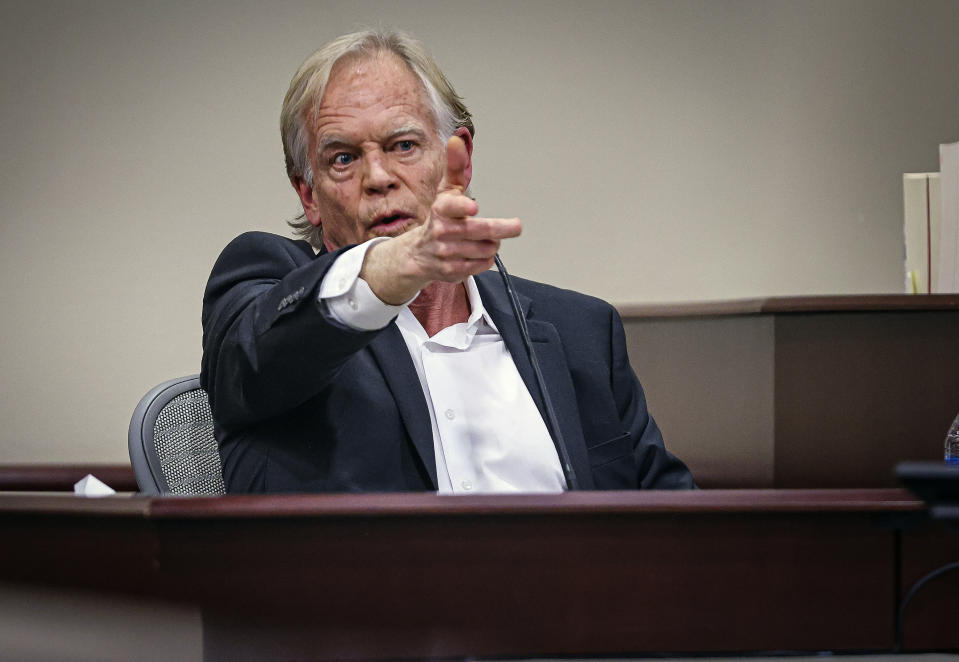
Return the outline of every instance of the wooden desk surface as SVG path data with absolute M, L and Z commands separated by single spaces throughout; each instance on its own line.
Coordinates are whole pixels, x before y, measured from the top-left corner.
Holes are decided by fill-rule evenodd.
M 616 306 L 623 318 L 646 317 L 702 317 L 736 315 L 752 315 L 883 311 L 894 312 L 917 311 L 959 311 L 959 294 L 906 295 L 902 294 L 878 294 L 874 295 L 848 295 L 775 297 L 696 302 L 649 304 L 627 304 Z
M 229 495 L 221 497 L 144 497 L 77 498 L 70 494 L 0 494 L 0 514 L 102 517 L 138 517 L 157 520 L 296 518 L 389 517 L 393 518 L 497 516 L 536 515 L 559 517 L 618 514 L 650 515 L 657 514 L 836 512 L 923 512 L 924 504 L 904 489 L 762 490 L 634 491 L 582 492 L 547 494 L 440 496 L 430 493 L 366 494 L 311 494 Z
M 105 591 L 196 606 L 203 611 L 207 659 L 329 659 L 719 652 L 790 650 L 891 650 L 893 643 L 893 609 L 903 590 L 944 554 L 959 554 L 959 539 L 929 528 L 922 504 L 900 489 L 874 490 L 738 490 L 448 497 L 425 494 L 238 496 L 190 499 L 124 498 L 84 499 L 60 496 L 0 495 L 0 581 Z M 952 623 L 942 624 L 957 583 L 948 581 L 910 608 L 905 640 L 909 649 L 959 647 Z

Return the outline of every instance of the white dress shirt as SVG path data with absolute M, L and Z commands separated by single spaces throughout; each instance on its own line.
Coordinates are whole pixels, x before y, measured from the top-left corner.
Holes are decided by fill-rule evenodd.
M 319 297 L 338 321 L 355 329 L 372 330 L 386 326 L 394 317 L 412 358 L 430 414 L 438 488 L 440 494 L 508 492 L 559 492 L 566 488 L 561 466 L 550 435 L 493 321 L 486 312 L 472 276 L 465 282 L 471 311 L 468 321 L 455 324 L 430 337 L 407 306 L 390 306 L 380 301 L 359 274 L 366 251 L 378 238 L 343 253 L 330 268 L 320 286 Z

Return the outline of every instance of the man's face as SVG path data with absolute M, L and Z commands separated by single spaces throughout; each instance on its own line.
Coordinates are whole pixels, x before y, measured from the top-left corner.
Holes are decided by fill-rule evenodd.
M 310 155 L 315 177 L 311 187 L 302 182 L 297 188 L 308 220 L 315 225 L 322 225 L 325 245 L 331 250 L 380 236 L 396 236 L 427 221 L 445 168 L 445 147 L 439 138 L 422 83 L 395 55 L 381 54 L 374 57 L 341 61 L 335 66 L 327 85 L 313 130 Z

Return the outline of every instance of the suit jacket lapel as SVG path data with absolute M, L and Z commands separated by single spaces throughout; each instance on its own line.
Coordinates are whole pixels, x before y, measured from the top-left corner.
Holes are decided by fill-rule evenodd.
M 594 486 L 574 389 L 559 334 L 550 322 L 535 319 L 534 301 L 517 291 L 517 297 L 526 320 L 535 353 L 563 436 L 581 489 L 590 489 Z M 544 420 L 548 420 L 547 414 L 533 370 L 507 295 L 496 272 L 487 272 L 476 277 L 477 285 L 484 305 L 497 327 L 525 384 Z
M 423 391 L 405 342 L 399 329 L 395 323 L 391 323 L 368 346 L 379 366 L 392 393 L 401 417 L 415 448 L 429 475 L 433 490 L 437 489 L 436 467 L 431 423 L 429 419 L 428 408 Z

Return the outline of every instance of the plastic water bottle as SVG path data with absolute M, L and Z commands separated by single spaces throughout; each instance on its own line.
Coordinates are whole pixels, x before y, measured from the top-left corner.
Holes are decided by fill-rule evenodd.
M 945 440 L 945 462 L 951 465 L 959 466 L 959 415 L 957 415 L 949 430 Z

